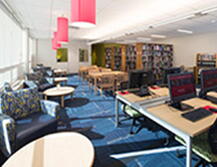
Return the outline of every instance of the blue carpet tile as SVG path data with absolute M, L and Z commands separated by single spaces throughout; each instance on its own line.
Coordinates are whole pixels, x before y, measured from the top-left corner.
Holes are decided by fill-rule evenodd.
M 95 94 L 92 88 L 89 88 L 86 82 L 81 82 L 80 78 L 76 75 L 70 77 L 67 84 L 76 87 L 72 100 L 70 96 L 66 97 L 66 106 L 61 113 L 64 113 L 62 117 L 64 123 L 60 125 L 59 130 L 67 130 L 79 132 L 83 134 L 89 138 L 92 142 L 95 148 L 96 156 L 94 167 L 185 167 L 185 157 L 181 158 L 177 157 L 175 152 L 160 153 L 140 156 L 136 157 L 121 159 L 121 160 L 109 157 L 113 154 L 124 153 L 134 151 L 138 151 L 162 148 L 164 147 L 165 139 L 169 136 L 161 129 L 158 131 L 154 132 L 144 128 L 137 134 L 133 135 L 129 135 L 129 128 L 131 122 L 127 121 L 123 122 L 117 129 L 115 126 L 115 106 L 114 97 L 108 94 L 102 96 Z M 173 140 L 168 147 L 174 146 L 178 146 L 180 145 Z M 121 118 L 124 118 L 124 113 L 121 113 Z

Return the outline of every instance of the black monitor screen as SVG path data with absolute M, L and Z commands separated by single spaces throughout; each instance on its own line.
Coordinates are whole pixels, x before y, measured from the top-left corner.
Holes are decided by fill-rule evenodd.
M 200 73 L 201 77 L 201 91 L 205 93 L 211 91 L 217 90 L 217 69 L 211 69 L 207 70 L 202 70 L 201 75 Z
M 134 70 L 136 71 L 131 71 L 129 74 L 129 86 L 127 87 L 132 88 L 139 88 L 144 85 L 153 85 L 155 81 L 154 78 L 154 76 L 152 72 L 147 72 L 143 70 Z
M 164 71 L 164 76 L 163 83 L 166 84 L 167 84 L 168 75 L 181 73 L 181 68 L 177 67 L 172 67 L 174 68 L 165 68 Z
M 172 103 L 178 103 L 184 100 L 195 97 L 196 95 L 195 83 L 193 73 L 181 73 L 179 74 L 173 74 L 168 76 L 168 83 L 170 92 L 170 96 Z

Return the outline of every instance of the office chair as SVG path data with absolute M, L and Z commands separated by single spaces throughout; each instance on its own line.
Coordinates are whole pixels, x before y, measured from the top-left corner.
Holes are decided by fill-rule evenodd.
M 124 121 L 131 120 L 132 120 L 132 122 L 130 128 L 130 134 L 135 134 L 137 133 L 144 127 L 145 117 L 140 113 L 129 106 L 123 103 L 122 106 L 122 111 L 125 113 L 126 117 L 126 118 L 121 120 L 120 123 Z M 128 81 L 125 81 L 120 83 L 120 90 L 127 90 L 128 88 Z M 137 126 L 137 121 L 139 124 L 138 130 L 134 131 L 134 127 Z
M 216 143 L 217 135 L 216 137 L 217 129 L 217 121 L 215 121 L 215 122 L 211 128 L 210 127 L 209 131 L 199 135 L 199 136 L 194 137 L 192 143 L 192 150 L 200 159 L 195 166 L 195 167 L 199 167 L 201 165 L 204 167 L 209 165 L 210 164 L 217 163 L 217 147 Z M 185 143 L 183 139 L 177 136 L 176 135 L 175 139 L 182 144 L 185 145 Z

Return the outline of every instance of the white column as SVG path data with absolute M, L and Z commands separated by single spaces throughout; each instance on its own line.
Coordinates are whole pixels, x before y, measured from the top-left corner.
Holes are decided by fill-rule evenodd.
M 29 61 L 28 63 L 29 59 L 29 29 L 24 29 L 23 32 L 23 54 L 22 61 L 24 64 L 24 72 L 28 73 L 29 71 Z

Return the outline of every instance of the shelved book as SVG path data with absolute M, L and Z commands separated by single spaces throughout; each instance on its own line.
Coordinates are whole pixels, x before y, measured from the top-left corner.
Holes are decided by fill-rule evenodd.
M 121 48 L 119 47 L 114 47 L 114 70 L 119 71 L 121 70 L 121 60 L 122 56 L 121 53 L 122 55 Z
M 136 46 L 134 45 L 127 45 L 126 50 L 126 67 L 127 71 L 135 70 L 136 68 L 136 55 L 137 57 Z
M 172 45 L 162 44 L 158 44 L 144 43 L 142 49 L 142 60 L 143 68 L 148 71 L 153 71 L 157 80 L 161 80 L 163 77 L 163 70 L 161 69 L 168 68 L 169 68 L 173 66 L 173 47 Z
M 106 68 L 111 68 L 112 54 L 112 48 L 105 48 L 105 64 Z

